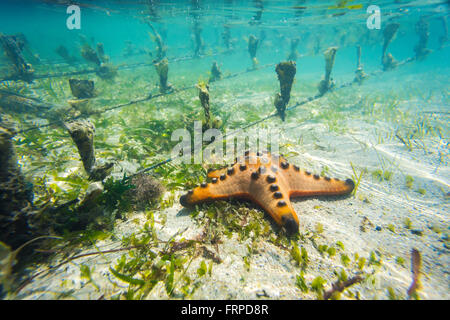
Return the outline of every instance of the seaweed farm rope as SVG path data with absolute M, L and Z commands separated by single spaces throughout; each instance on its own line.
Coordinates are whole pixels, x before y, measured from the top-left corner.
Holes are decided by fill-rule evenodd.
M 274 112 L 260 119 L 250 123 L 231 132 L 223 135 L 223 140 L 224 139 L 241 131 L 254 126 L 276 116 L 278 116 L 278 112 Z M 127 179 L 131 178 L 136 175 L 151 171 L 176 159 L 181 156 L 176 157 L 170 157 L 163 161 L 157 163 L 141 170 L 127 177 Z M 314 96 L 310 97 L 298 102 L 291 106 L 285 109 L 286 111 L 293 110 L 298 107 L 310 102 L 314 101 L 324 96 L 326 93 L 324 94 L 318 94 Z M 332 90 L 333 91 L 352 86 L 357 82 L 354 81 L 349 81 L 339 86 Z M 413 58 L 408 58 L 398 63 L 397 67 L 412 62 L 416 60 Z M 375 76 L 384 72 L 386 72 L 382 70 L 375 70 L 375 71 L 368 73 L 367 77 Z
M 68 119 L 62 120 L 58 120 L 39 126 L 35 126 L 18 131 L 17 133 L 23 133 L 39 129 L 48 127 L 59 124 L 64 122 L 76 120 L 80 118 L 91 116 L 91 115 L 102 114 L 109 111 L 125 107 L 131 105 L 147 101 L 164 96 L 184 91 L 195 88 L 197 84 L 194 84 L 170 91 L 165 93 L 151 94 L 147 96 L 135 99 L 128 102 L 105 108 L 101 110 L 89 112 L 88 114 L 82 114 Z M 214 82 L 217 82 L 237 77 L 244 74 L 252 72 L 261 70 L 275 65 L 275 63 L 271 63 L 262 66 L 256 69 L 250 69 L 224 76 L 220 79 L 218 79 Z
M 99 71 L 96 67 L 92 69 L 87 69 L 72 71 L 61 72 L 50 74 L 43 74 L 33 75 L 33 80 L 63 77 L 95 73 Z M 218 55 L 225 54 L 230 52 L 228 49 L 223 51 L 217 52 L 209 54 L 201 55 L 200 57 L 192 56 L 192 55 L 175 58 L 170 58 L 169 61 L 170 63 L 174 63 L 178 62 L 204 58 L 213 57 Z M 120 70 L 130 69 L 142 67 L 148 67 L 153 66 L 153 62 L 138 62 L 133 64 L 122 64 L 117 67 L 119 71 Z M 9 81 L 13 81 L 20 80 L 19 78 L 12 76 L 6 78 L 0 79 L 0 82 Z

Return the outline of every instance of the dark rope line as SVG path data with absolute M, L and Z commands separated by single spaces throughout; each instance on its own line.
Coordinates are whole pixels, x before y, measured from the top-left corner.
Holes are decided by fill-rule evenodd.
M 250 123 L 231 132 L 223 136 L 223 140 L 224 139 L 243 130 L 247 129 L 258 124 L 263 122 L 278 115 L 278 112 L 274 112 L 260 119 Z M 179 155 L 175 157 L 172 157 L 143 169 L 127 177 L 129 179 L 139 174 L 145 173 L 151 171 L 180 157 Z M 326 93 L 324 94 L 318 94 L 296 103 L 290 107 L 286 108 L 286 111 L 294 110 L 296 108 L 305 104 L 316 100 L 324 96 Z M 343 88 L 352 86 L 357 82 L 353 81 L 349 81 L 337 87 L 330 92 L 333 92 Z M 405 65 L 416 60 L 413 58 L 408 58 L 398 63 L 397 66 Z M 380 70 L 376 70 L 367 74 L 367 78 L 382 73 L 386 71 Z
M 102 114 L 109 111 L 125 107 L 131 105 L 147 101 L 164 96 L 184 91 L 195 88 L 196 84 L 172 90 L 165 93 L 151 94 L 147 96 L 135 99 L 125 103 L 120 104 L 100 110 L 90 112 L 87 114 L 82 114 L 65 120 L 61 119 L 42 125 L 28 128 L 21 130 L 17 132 L 19 134 L 39 129 L 48 127 L 70 121 L 76 120 L 80 118 L 91 116 L 91 115 Z M 216 82 L 229 79 L 234 78 L 240 75 L 264 69 L 276 65 L 273 63 L 264 65 L 256 69 L 250 69 L 232 74 L 228 75 L 216 80 Z
M 62 77 L 72 76 L 86 74 L 90 74 L 98 72 L 97 68 L 92 69 L 86 69 L 73 71 L 59 72 L 52 74 L 41 74 L 33 75 L 33 80 L 53 78 Z M 200 56 L 188 55 L 180 57 L 168 59 L 170 63 L 174 63 L 179 62 L 192 60 L 196 59 L 200 59 L 217 56 L 223 54 L 230 53 L 230 50 L 225 50 L 217 52 L 201 55 Z M 137 62 L 137 63 L 126 65 L 128 64 L 122 64 L 117 66 L 118 70 L 131 69 L 141 67 L 148 67 L 153 66 L 153 62 Z M 0 79 L 0 82 L 9 81 L 16 81 L 21 79 L 16 76 L 10 76 L 12 77 Z

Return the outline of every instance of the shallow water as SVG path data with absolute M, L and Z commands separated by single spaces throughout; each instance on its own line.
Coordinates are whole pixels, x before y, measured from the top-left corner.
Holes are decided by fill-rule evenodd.
M 282 299 L 321 299 L 335 282 L 358 276 L 364 279 L 332 297 L 344 299 L 449 299 L 449 99 L 450 50 L 447 35 L 448 3 L 441 1 L 377 1 L 380 11 L 380 28 L 368 29 L 368 1 L 291 1 L 87 1 L 79 4 L 81 29 L 68 29 L 67 21 L 74 23 L 64 1 L 3 1 L 0 5 L 0 91 L 2 167 L 1 178 L 2 219 L 0 277 L 3 298 L 16 299 Z M 176 130 L 186 129 L 194 140 L 195 121 L 207 122 L 197 88 L 209 83 L 211 127 L 218 129 L 224 143 L 247 136 L 251 140 L 264 130 L 271 137 L 278 137 L 278 150 L 291 163 L 324 177 L 351 178 L 356 186 L 351 194 L 341 197 L 332 196 L 291 199 L 299 220 L 299 233 L 289 236 L 263 209 L 249 202 L 223 201 L 202 204 L 189 209 L 181 207 L 179 197 L 206 180 L 208 169 L 224 166 L 237 155 L 216 154 L 217 163 L 180 164 L 173 151 L 179 140 L 171 138 Z M 93 126 L 94 168 L 110 163 L 112 168 L 100 178 L 93 178 L 67 128 L 68 124 L 83 118 Z M 273 103 L 281 87 L 275 69 L 278 63 L 295 58 L 296 71 L 284 122 Z M 319 95 L 318 86 L 325 73 L 325 50 L 338 47 L 330 76 L 335 85 Z M 386 51 L 398 62 L 390 71 L 382 59 L 384 30 L 397 22 L 399 26 Z M 76 98 L 68 79 L 93 80 L 95 89 L 94 97 Z M 412 283 L 411 249 L 420 252 L 420 288 L 412 294 L 406 292 Z M 162 88 L 155 64 L 168 57 L 168 86 Z M 31 239 L 48 234 L 59 239 L 38 239 L 20 251 L 14 268 L 10 270 L 12 251 Z M 357 46 L 361 47 L 361 68 L 367 76 L 359 83 L 354 80 L 357 63 Z M 255 65 L 247 48 L 252 34 L 259 39 Z M 151 179 L 150 186 L 127 181 L 142 171 Z M 212 64 L 217 61 L 223 78 L 210 82 Z M 296 48 L 291 50 L 292 39 L 300 39 Z M 89 49 L 96 58 L 89 60 L 85 54 Z M 96 47 L 103 43 L 105 58 Z M 158 51 L 159 36 L 165 49 Z M 65 47 L 68 57 L 60 53 Z

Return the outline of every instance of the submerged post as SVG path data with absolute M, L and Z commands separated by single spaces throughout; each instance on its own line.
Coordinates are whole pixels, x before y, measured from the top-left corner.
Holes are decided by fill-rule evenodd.
M 320 96 L 324 94 L 328 91 L 334 88 L 334 82 L 331 76 L 332 69 L 334 65 L 335 57 L 336 53 L 338 49 L 337 47 L 330 47 L 324 52 L 325 62 L 325 75 L 324 79 L 320 82 L 318 87 Z
M 387 48 L 396 34 L 399 27 L 399 23 L 389 23 L 385 28 L 383 32 L 384 40 L 384 42 L 382 52 L 382 60 L 383 70 L 390 70 L 395 68 L 398 64 L 398 63 L 390 53 L 387 53 Z
M 277 110 L 278 114 L 283 121 L 285 121 L 285 111 L 288 103 L 290 99 L 290 94 L 292 86 L 296 72 L 296 63 L 293 61 L 288 61 L 286 62 L 282 62 L 277 65 L 275 70 L 278 76 L 278 79 L 280 83 L 280 93 L 276 94 L 274 103 Z

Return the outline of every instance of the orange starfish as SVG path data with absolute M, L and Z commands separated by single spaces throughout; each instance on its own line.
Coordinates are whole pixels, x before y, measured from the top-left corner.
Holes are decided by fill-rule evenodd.
M 299 223 L 297 215 L 290 201 L 290 197 L 326 195 L 340 195 L 349 194 L 354 188 L 354 183 L 350 178 L 345 181 L 314 175 L 307 171 L 302 171 L 295 165 L 291 165 L 281 156 L 273 156 L 269 153 L 251 153 L 247 151 L 244 159 L 237 159 L 231 167 L 217 170 L 207 173 L 212 183 L 203 183 L 180 198 L 181 205 L 187 207 L 207 201 L 234 198 L 247 199 L 259 205 L 274 219 L 276 223 L 284 227 L 288 233 L 296 233 L 299 229 Z

